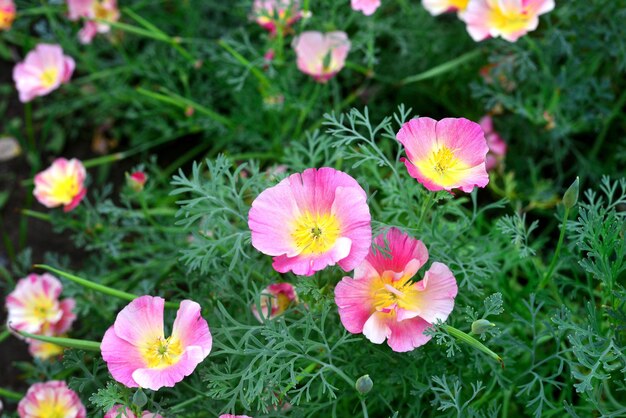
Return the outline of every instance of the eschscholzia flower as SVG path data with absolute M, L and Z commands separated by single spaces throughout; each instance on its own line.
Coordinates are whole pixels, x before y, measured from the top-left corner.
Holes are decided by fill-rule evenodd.
M 18 413 L 21 418 L 64 417 L 63 418 L 86 418 L 86 410 L 78 396 L 73 390 L 69 389 L 66 383 L 62 381 L 49 381 L 44 383 L 34 383 L 28 390 L 25 397 L 18 403 Z
M 0 0 L 0 30 L 9 30 L 12 25 L 16 15 L 16 8 L 13 0 Z
M 84 25 L 78 35 L 81 43 L 85 44 L 89 44 L 98 33 L 104 34 L 110 32 L 110 25 L 106 22 L 118 22 L 120 14 L 117 4 L 117 0 L 68 0 L 68 16 L 70 20 L 75 21 L 82 19 L 86 20 Z
M 393 227 L 384 235 L 380 235 L 374 240 L 374 245 L 384 249 L 388 243 L 389 255 L 373 248 L 363 263 L 355 270 L 354 279 L 345 276 L 335 288 L 335 301 L 338 306 L 341 322 L 348 331 L 355 334 L 362 333 L 373 343 L 380 344 L 386 340 L 393 351 L 400 352 L 410 351 L 428 342 L 431 338 L 423 332 L 438 320 L 445 321 L 453 308 L 458 289 L 456 281 L 448 267 L 441 263 L 434 262 L 421 281 L 414 282 L 413 277 L 428 259 L 428 251 L 422 242 L 412 238 Z
M 75 62 L 71 57 L 64 55 L 61 46 L 48 44 L 39 44 L 31 51 L 27 55 L 24 61 L 19 63 L 14 67 L 13 74 L 13 78 L 19 93 L 19 98 L 21 102 L 25 103 L 30 101 L 39 96 L 44 96 L 57 89 L 60 85 L 69 81 L 75 68 Z
M 227 414 L 223 414 L 218 417 L 220 418 L 254 418 L 246 415 L 237 415 Z
M 102 356 L 113 378 L 128 387 L 139 387 L 155 390 L 165 387 L 172 387 L 194 371 L 197 365 L 207 357 L 212 348 L 212 337 L 206 320 L 201 317 L 199 304 L 188 299 L 181 302 L 173 326 L 171 336 L 165 338 L 163 319 L 165 299 L 145 295 L 132 301 L 118 313 L 115 323 L 106 331 L 101 344 Z
M 133 191 L 138 192 L 142 191 L 147 181 L 147 176 L 144 172 L 140 171 L 136 171 L 131 174 L 127 174 L 126 179 L 127 184 Z
M 73 210 L 81 201 L 84 197 L 87 191 L 84 185 L 86 175 L 86 171 L 84 165 L 79 160 L 75 159 L 68 160 L 64 158 L 60 158 L 55 160 L 49 168 L 37 174 L 34 180 L 35 188 L 33 194 L 40 203 L 49 208 L 63 206 L 65 213 Z
M 252 306 L 252 312 L 259 322 L 263 322 L 266 319 L 272 319 L 283 314 L 290 305 L 298 303 L 298 298 L 294 288 L 290 283 L 274 283 L 265 288 L 261 293 L 259 307 L 260 305 L 260 313 L 255 302 Z
M 478 124 L 463 118 L 446 118 L 439 121 L 425 117 L 420 117 L 405 123 L 397 134 L 397 140 L 404 145 L 408 159 L 402 158 L 410 175 L 421 183 L 429 190 L 434 191 L 458 188 L 465 192 L 471 192 L 475 186 L 485 187 L 489 180 L 485 167 L 485 159 L 488 149 L 484 133 Z
M 547 13 L 553 10 L 555 6 L 554 0 L 471 0 L 466 9 L 459 17 L 466 22 L 469 34 L 476 41 L 481 41 L 491 37 L 501 37 L 507 41 L 514 42 L 522 36 L 538 27 L 540 15 Z
M 369 16 L 373 14 L 378 8 L 381 4 L 381 0 L 351 0 L 351 6 L 353 10 L 357 11 L 361 11 L 364 15 Z
M 249 215 L 249 226 L 251 230 L 252 244 L 260 252 L 274 257 L 273 262 L 274 269 L 282 273 L 290 271 L 298 275 L 310 275 L 329 266 L 337 264 L 345 271 L 352 271 L 366 257 L 371 241 L 371 216 L 367 205 L 365 192 L 354 178 L 343 172 L 330 168 L 310 168 L 301 173 L 292 174 L 277 185 L 262 192 L 253 202 Z
M 336 75 L 345 65 L 346 59 L 351 47 L 351 44 L 346 33 L 338 31 L 326 33 L 326 34 L 314 31 L 308 31 L 302 33 L 294 39 L 293 46 L 297 56 L 297 65 L 300 71 L 313 77 L 316 81 L 324 83 Z
M 252 17 L 259 25 L 274 35 L 278 28 L 282 27 L 286 28 L 292 25 L 299 20 L 301 16 L 299 0 L 255 0 L 253 4 Z
M 470 0 L 422 0 L 422 5 L 431 15 L 436 16 L 442 14 L 442 13 L 458 11 L 461 12 L 465 10 Z
M 479 123 L 485 134 L 486 141 L 489 148 L 489 151 L 486 157 L 486 170 L 489 172 L 499 166 L 507 152 L 507 144 L 495 130 L 491 116 L 485 115 L 479 122 Z
M 103 418 L 137 418 L 137 416 L 133 413 L 131 409 L 125 406 L 121 405 L 115 405 L 108 410 L 105 414 Z M 143 411 L 140 417 L 143 418 L 164 418 L 159 414 L 147 411 Z

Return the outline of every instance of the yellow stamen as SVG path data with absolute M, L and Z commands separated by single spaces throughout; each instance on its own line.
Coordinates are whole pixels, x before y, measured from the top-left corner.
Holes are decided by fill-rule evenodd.
M 436 183 L 444 187 L 456 187 L 466 174 L 465 171 L 470 167 L 455 155 L 455 151 L 444 145 L 433 149 L 429 157 L 414 163 L 427 178 L 431 179 Z
M 419 310 L 420 292 L 415 288 L 414 284 L 409 276 L 402 277 L 398 280 L 393 280 L 392 275 L 385 275 L 377 281 L 372 290 L 372 297 L 376 310 L 381 311 L 390 311 L 387 313 L 395 313 L 395 308 L 400 308 L 413 311 Z
M 80 188 L 80 185 L 75 176 L 65 176 L 54 180 L 50 194 L 55 197 L 55 199 L 64 204 L 69 204 L 72 200 L 79 192 Z
M 497 6 L 491 12 L 490 19 L 492 26 L 501 32 L 506 33 L 511 33 L 526 29 L 532 16 L 526 13 L 503 10 Z
M 319 254 L 329 251 L 334 245 L 340 234 L 340 224 L 336 217 L 330 214 L 312 214 L 307 212 L 297 220 L 292 235 L 295 246 L 300 250 L 300 254 L 306 255 L 309 254 Z
M 63 418 L 67 417 L 68 410 L 67 409 L 68 405 L 65 404 L 61 398 L 61 402 L 58 401 L 56 397 L 47 397 L 40 400 L 39 401 L 35 412 L 32 416 L 51 418 Z
M 450 5 L 456 9 L 462 11 L 463 11 L 466 9 L 469 2 L 469 0 L 450 0 Z
M 148 368 L 164 368 L 176 363 L 177 363 L 183 351 L 181 342 L 177 339 L 171 336 L 167 338 L 159 337 L 147 345 L 143 350 L 142 355 Z
M 58 73 L 58 69 L 53 67 L 51 67 L 44 70 L 40 77 L 40 80 L 43 87 L 48 88 L 52 86 L 57 81 Z

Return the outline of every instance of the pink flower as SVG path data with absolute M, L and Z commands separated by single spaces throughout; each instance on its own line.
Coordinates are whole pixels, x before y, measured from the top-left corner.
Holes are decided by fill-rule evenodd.
M 65 418 L 86 418 L 86 410 L 76 392 L 68 388 L 65 382 L 61 381 L 49 381 L 44 383 L 34 383 L 28 390 L 26 396 L 18 403 L 18 413 L 20 418 L 62 417 Z
M 274 257 L 273 262 L 274 269 L 282 273 L 290 271 L 298 275 L 312 275 L 328 266 L 338 264 L 345 271 L 351 271 L 366 257 L 371 241 L 371 219 L 365 193 L 356 180 L 347 174 L 332 168 L 310 168 L 301 173 L 294 174 L 283 180 L 279 184 L 264 191 L 253 201 L 249 216 L 249 226 L 252 232 L 252 245 L 261 252 Z
M 40 203 L 49 208 L 57 207 L 63 205 L 65 213 L 71 211 L 79 204 L 86 194 L 87 190 L 84 186 L 86 171 L 84 166 L 79 160 L 75 159 L 68 160 L 64 158 L 60 158 L 55 160 L 49 168 L 37 174 L 34 179 L 35 187 L 33 194 Z
M 252 417 L 245 415 L 237 415 L 227 414 L 223 414 L 218 417 L 220 418 L 252 418 Z
M 266 319 L 272 319 L 283 314 L 286 309 L 292 304 L 298 304 L 298 299 L 294 287 L 289 283 L 275 283 L 270 285 L 261 292 L 260 304 L 261 312 L 259 313 L 256 302 L 252 306 L 252 312 L 259 322 L 263 322 Z
M 128 407 L 121 405 L 115 405 L 108 410 L 105 414 L 103 418 L 138 418 Z M 143 411 L 140 418 L 164 418 L 159 414 L 153 413 L 148 411 Z
M 117 0 L 68 0 L 68 16 L 70 20 L 75 21 L 82 19 L 86 20 L 84 25 L 78 35 L 81 43 L 85 44 L 89 44 L 98 33 L 108 33 L 110 30 L 110 24 L 98 21 L 95 19 L 111 22 L 118 22 L 120 14 L 117 4 Z
M 381 4 L 381 0 L 351 0 L 351 6 L 353 10 L 357 11 L 361 11 L 364 15 L 369 16 L 373 14 L 378 8 Z
M 501 37 L 507 41 L 514 42 L 522 36 L 538 27 L 540 15 L 547 13 L 553 10 L 555 6 L 554 0 L 471 0 L 466 9 L 459 17 L 466 22 L 469 34 L 476 41 L 481 41 L 491 37 Z
M 337 31 L 324 34 L 320 32 L 312 31 L 302 32 L 298 37 L 294 39 L 293 46 L 297 56 L 297 67 L 303 72 L 313 77 L 316 81 L 324 83 L 336 75 L 345 65 L 345 61 L 350 50 L 351 44 L 346 33 Z
M 486 157 L 486 170 L 490 171 L 496 168 L 502 161 L 507 151 L 507 144 L 495 130 L 493 126 L 492 116 L 486 115 L 479 122 L 479 123 L 485 134 L 486 139 L 489 151 Z
M 71 57 L 63 55 L 63 50 L 59 45 L 39 44 L 31 51 L 27 55 L 24 61 L 19 63 L 14 67 L 13 76 L 19 95 L 20 101 L 24 103 L 30 101 L 39 96 L 44 96 L 57 89 L 60 85 L 69 81 L 75 68 L 75 62 Z
M 438 121 L 425 117 L 420 117 L 405 123 L 397 134 L 398 141 L 404 145 L 408 159 L 402 158 L 410 175 L 421 183 L 429 190 L 434 191 L 458 188 L 465 192 L 471 192 L 475 186 L 485 187 L 489 180 L 485 167 L 485 157 L 488 151 L 487 143 L 482 130 L 478 124 L 463 118 L 446 118 Z
M 126 176 L 126 180 L 127 184 L 130 188 L 136 192 L 142 191 L 147 181 L 148 176 L 144 172 L 140 171 L 136 171 L 131 174 Z
M 374 242 L 375 246 L 385 249 L 388 242 L 389 255 L 373 249 L 362 264 L 355 270 L 354 279 L 345 276 L 335 289 L 335 298 L 342 323 L 348 331 L 355 334 L 362 333 L 373 343 L 380 344 L 386 340 L 393 351 L 400 352 L 410 351 L 424 344 L 430 340 L 429 336 L 424 335 L 424 331 L 438 320 L 445 321 L 452 310 L 458 289 L 455 279 L 448 267 L 435 261 L 425 274 L 423 279 L 417 282 L 411 281 L 416 273 L 428 260 L 428 252 L 423 243 L 408 236 L 395 228 L 391 228 L 385 236 L 379 235 Z
M 435 16 L 439 15 L 443 13 L 457 11 L 464 11 L 467 7 L 470 0 L 422 0 L 423 7 L 432 15 Z
M 203 361 L 211 351 L 212 339 L 208 325 L 200 313 L 200 305 L 190 300 L 181 301 L 170 337 L 164 337 L 163 315 L 164 311 L 164 298 L 148 296 L 141 296 L 131 302 L 119 312 L 114 324 L 106 331 L 101 344 L 101 352 L 111 374 L 115 380 L 129 387 L 139 387 L 155 390 L 165 387 L 172 387 L 194 371 L 197 365 Z
M 11 27 L 16 15 L 16 8 L 13 0 L 0 0 L 0 30 L 9 30 Z
M 292 25 L 301 18 L 300 0 L 255 0 L 253 4 L 252 17 L 259 25 L 274 35 L 279 27 L 281 26 L 286 28 Z

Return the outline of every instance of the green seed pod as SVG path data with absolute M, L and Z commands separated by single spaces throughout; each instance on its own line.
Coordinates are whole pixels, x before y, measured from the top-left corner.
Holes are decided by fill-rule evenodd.
M 370 377 L 366 374 L 358 378 L 355 385 L 356 390 L 361 394 L 364 395 L 371 391 L 373 387 L 373 382 Z
M 566 208 L 569 209 L 573 208 L 576 204 L 578 200 L 579 192 L 579 177 L 577 176 L 575 180 L 572 184 L 567 190 L 564 194 L 563 199 L 563 203 Z
M 132 403 L 139 408 L 143 408 L 146 405 L 148 400 L 146 394 L 140 389 L 138 389 L 134 394 L 133 396 Z
M 471 333 L 479 335 L 484 333 L 488 330 L 496 325 L 485 319 L 480 319 L 473 322 L 471 328 Z

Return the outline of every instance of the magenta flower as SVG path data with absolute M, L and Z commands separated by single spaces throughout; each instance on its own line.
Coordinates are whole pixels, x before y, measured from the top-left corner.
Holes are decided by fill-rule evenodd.
M 248 223 L 252 233 L 252 245 L 261 252 L 274 257 L 273 266 L 276 271 L 283 273 L 290 271 L 298 275 L 312 275 L 328 266 L 338 264 L 345 271 L 352 271 L 366 257 L 371 241 L 370 213 L 366 201 L 366 194 L 356 180 L 347 174 L 332 168 L 310 168 L 301 173 L 293 174 L 276 185 L 264 191 L 253 201 Z
M 485 115 L 479 122 L 479 123 L 485 134 L 486 141 L 489 148 L 489 151 L 486 157 L 486 170 L 489 172 L 496 168 L 502 162 L 507 151 L 507 144 L 495 130 L 491 116 Z
M 126 183 L 133 191 L 138 192 L 142 191 L 148 178 L 147 174 L 141 171 L 136 171 L 131 174 L 126 174 Z
M 89 44 L 98 33 L 108 33 L 111 25 L 105 22 L 118 22 L 120 14 L 117 4 L 117 0 L 68 0 L 68 16 L 70 20 L 77 21 L 81 19 L 85 19 L 84 25 L 78 35 L 81 43 L 85 44 Z
M 465 10 L 470 0 L 422 0 L 423 7 L 432 15 L 435 16 L 442 14 L 442 13 L 458 11 L 461 12 Z
M 536 29 L 539 23 L 539 16 L 553 10 L 555 6 L 554 0 L 471 0 L 466 9 L 459 17 L 466 22 L 469 34 L 476 41 L 481 41 L 491 37 L 501 37 L 507 41 L 514 42 L 522 36 Z
M 482 130 L 478 124 L 463 118 L 446 118 L 439 121 L 425 117 L 421 117 L 405 123 L 397 134 L 397 140 L 404 145 L 408 159 L 402 158 L 410 175 L 431 191 L 448 190 L 458 188 L 465 192 L 471 192 L 475 186 L 485 187 L 489 180 L 485 167 L 485 157 L 488 151 L 487 143 Z
M 320 32 L 312 31 L 308 31 L 300 34 L 293 42 L 293 47 L 297 56 L 297 67 L 304 73 L 309 75 L 319 82 L 324 83 L 336 75 L 345 65 L 346 59 L 351 47 L 351 44 L 346 33 L 337 31 L 324 34 Z
M 275 34 L 279 26 L 286 28 L 292 25 L 299 20 L 301 16 L 299 0 L 255 0 L 253 4 L 252 17 L 260 26 L 267 30 L 272 34 Z
M 354 279 L 345 276 L 335 287 L 335 300 L 338 307 L 341 322 L 348 331 L 354 334 L 362 333 L 373 343 L 380 344 L 386 340 L 393 351 L 400 352 L 410 351 L 428 342 L 431 338 L 423 332 L 438 320 L 445 321 L 453 308 L 458 289 L 456 281 L 448 267 L 441 263 L 435 262 L 420 281 L 416 282 L 412 280 L 416 273 L 428 260 L 428 252 L 423 243 L 408 236 L 397 229 L 392 228 L 384 235 L 379 235 L 374 241 L 375 246 L 385 249 L 388 242 L 389 256 L 373 248 L 363 263 L 355 270 Z
M 18 413 L 20 418 L 33 418 L 52 417 L 75 418 L 86 418 L 86 409 L 75 392 L 67 387 L 66 383 L 62 381 L 49 381 L 44 383 L 34 383 L 28 390 L 25 397 L 18 403 Z
M 294 288 L 290 283 L 274 283 L 265 288 L 261 293 L 260 300 L 260 313 L 258 309 L 257 303 L 253 303 L 251 308 L 254 315 L 260 323 L 267 319 L 272 319 L 281 315 L 293 304 L 298 304 L 298 298 Z
M 13 0 L 0 0 L 0 30 L 9 30 L 12 25 L 16 15 L 16 8 Z
M 381 4 L 381 0 L 351 0 L 351 6 L 353 10 L 357 11 L 361 11 L 364 15 L 369 16 L 373 14 L 378 8 Z
M 39 44 L 31 51 L 27 55 L 24 61 L 19 63 L 14 67 L 13 74 L 13 78 L 19 93 L 19 98 L 22 103 L 28 102 L 39 96 L 44 96 L 57 89 L 60 85 L 69 81 L 75 68 L 75 62 L 71 57 L 63 55 L 63 50 L 59 45 Z
M 128 407 L 121 405 L 115 405 L 108 410 L 105 414 L 103 418 L 138 418 Z M 148 411 L 143 411 L 140 417 L 143 418 L 164 418 L 159 414 L 153 413 Z
M 120 311 L 113 325 L 106 331 L 101 344 L 102 356 L 113 378 L 128 387 L 139 387 L 155 390 L 165 387 L 172 387 L 194 371 L 197 365 L 207 357 L 212 348 L 212 337 L 207 323 L 200 314 L 200 305 L 190 300 L 182 300 L 173 325 L 171 336 L 165 338 L 163 321 L 164 299 L 145 295 L 135 299 Z
M 60 158 L 55 160 L 49 168 L 37 174 L 34 179 L 35 187 L 33 193 L 37 200 L 43 205 L 49 208 L 63 206 L 65 213 L 73 210 L 82 200 L 86 194 L 87 190 L 84 185 L 86 174 L 85 168 L 81 161 L 74 159 L 68 160 L 64 158 Z

